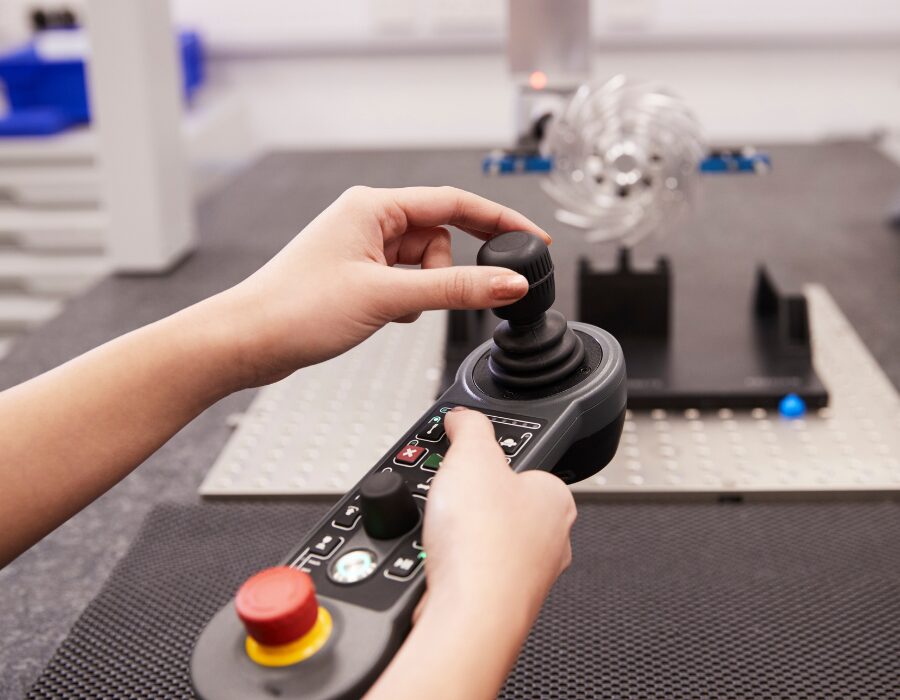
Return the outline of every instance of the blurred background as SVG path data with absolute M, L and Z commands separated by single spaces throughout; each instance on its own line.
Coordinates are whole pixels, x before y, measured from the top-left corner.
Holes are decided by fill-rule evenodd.
M 382 147 L 436 145 L 492 145 L 508 137 L 512 127 L 512 90 L 505 54 L 507 11 L 505 0 L 349 0 L 340 3 L 284 0 L 171 0 L 171 13 L 177 25 L 199 30 L 207 50 L 209 90 L 243 100 L 253 138 L 260 147 Z M 808 0 L 723 3 L 712 0 L 598 0 L 592 5 L 593 67 L 596 76 L 620 73 L 656 78 L 675 87 L 695 109 L 712 139 L 810 139 L 824 136 L 854 135 L 895 128 L 900 114 L 900 5 L 892 0 Z M 36 8 L 59 9 L 64 5 L 26 0 L 5 0 L 0 9 L 0 41 L 11 46 L 30 37 L 30 14 Z M 85 3 L 74 1 L 64 4 L 82 18 Z
M 523 77 L 511 69 L 510 5 L 504 0 L 348 0 L 342 3 L 287 0 L 176 0 L 142 8 L 137 2 L 6 0 L 0 6 L 0 294 L 0 353 L 16 334 L 57 314 L 60 302 L 107 272 L 164 272 L 195 246 L 193 203 L 261 154 L 284 149 L 327 150 L 508 147 L 524 134 L 535 115 L 522 112 Z M 671 87 L 697 117 L 706 143 L 744 144 L 867 139 L 889 154 L 900 153 L 900 4 L 890 0 L 723 3 L 713 0 L 597 0 L 590 3 L 588 63 L 561 83 L 570 88 L 587 79 L 601 82 L 619 73 Z

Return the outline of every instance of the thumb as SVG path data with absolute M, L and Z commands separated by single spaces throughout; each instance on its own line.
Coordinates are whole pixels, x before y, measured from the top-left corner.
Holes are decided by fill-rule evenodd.
M 453 469 L 465 465 L 473 465 L 480 469 L 484 468 L 484 462 L 493 461 L 506 467 L 505 459 L 494 432 L 493 425 L 482 413 L 460 407 L 452 410 L 447 414 L 445 421 L 446 431 L 451 444 L 444 462 L 450 461 Z
M 458 266 L 434 269 L 422 269 L 384 268 L 382 274 L 391 276 L 380 287 L 385 295 L 385 307 L 394 318 L 426 310 L 443 309 L 482 309 L 506 305 L 518 300 L 527 293 L 529 284 L 525 277 L 507 268 L 482 266 Z

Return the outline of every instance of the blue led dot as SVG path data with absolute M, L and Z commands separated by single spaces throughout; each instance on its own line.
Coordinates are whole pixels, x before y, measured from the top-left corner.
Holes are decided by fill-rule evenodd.
M 793 419 L 802 417 L 806 411 L 806 407 L 805 403 L 801 397 L 793 393 L 789 393 L 782 398 L 779 404 L 779 409 L 780 413 L 784 418 Z

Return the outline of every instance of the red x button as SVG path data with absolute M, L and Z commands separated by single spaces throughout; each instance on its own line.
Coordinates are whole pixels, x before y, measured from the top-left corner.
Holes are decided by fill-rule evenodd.
M 401 449 L 395 456 L 394 461 L 397 463 L 410 466 L 414 465 L 429 451 L 424 447 L 410 444 Z

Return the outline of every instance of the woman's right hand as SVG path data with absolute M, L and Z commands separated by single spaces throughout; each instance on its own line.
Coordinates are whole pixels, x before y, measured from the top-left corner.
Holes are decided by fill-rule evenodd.
M 464 409 L 448 412 L 445 421 L 451 444 L 429 492 L 423 532 L 427 591 L 414 615 L 414 628 L 389 666 L 366 696 L 368 700 L 403 700 L 424 697 L 435 700 L 495 698 L 510 671 L 552 585 L 571 561 L 570 530 L 576 515 L 573 497 L 561 480 L 546 472 L 532 471 L 517 474 L 510 469 L 487 418 L 477 411 Z
M 483 414 L 472 410 L 456 409 L 448 412 L 445 422 L 451 445 L 430 490 L 424 525 L 428 594 L 421 609 L 435 601 L 487 600 L 499 606 L 514 606 L 517 615 L 527 619 L 529 628 L 554 582 L 571 561 L 570 530 L 576 516 L 576 508 L 571 492 L 558 477 L 543 471 L 514 472 L 510 468 L 495 436 L 493 426 Z

